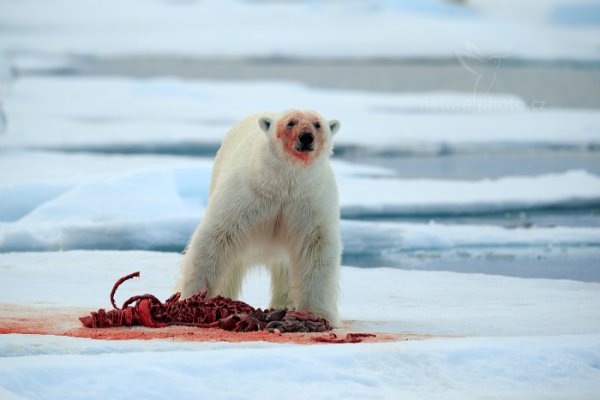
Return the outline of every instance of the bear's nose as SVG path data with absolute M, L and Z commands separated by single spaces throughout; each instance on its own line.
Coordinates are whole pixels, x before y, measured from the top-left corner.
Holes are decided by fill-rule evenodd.
M 301 144 L 305 146 L 312 144 L 314 140 L 314 137 L 312 133 L 308 132 L 303 132 L 299 137 L 299 139 L 298 139 Z

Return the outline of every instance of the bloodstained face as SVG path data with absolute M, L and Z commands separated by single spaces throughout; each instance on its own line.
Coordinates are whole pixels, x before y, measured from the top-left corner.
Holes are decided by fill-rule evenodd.
M 306 165 L 311 161 L 318 158 L 324 149 L 328 133 L 326 129 L 326 123 L 318 114 L 307 111 L 291 111 L 284 114 L 277 123 L 275 127 L 275 133 L 276 139 L 282 141 L 285 152 L 294 158 Z

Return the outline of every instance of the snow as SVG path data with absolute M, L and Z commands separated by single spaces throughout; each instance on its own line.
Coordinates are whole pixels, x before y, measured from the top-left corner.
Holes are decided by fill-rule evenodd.
M 77 315 L 109 305 L 108 294 L 116 278 L 139 269 L 142 278 L 126 282 L 117 293 L 117 303 L 134 294 L 151 293 L 164 300 L 172 294 L 183 247 L 205 211 L 214 151 L 235 121 L 261 110 L 281 111 L 281 99 L 286 99 L 285 107 L 310 108 L 342 121 L 333 164 L 339 187 L 342 216 L 340 227 L 344 246 L 340 306 L 345 331 L 419 335 L 394 342 L 330 345 L 303 345 L 260 342 L 190 342 L 175 340 L 95 340 L 62 336 L 0 334 L 0 398 L 211 398 L 220 399 L 257 398 L 596 399 L 600 389 L 600 282 L 596 265 L 600 255 L 600 227 L 563 217 L 558 226 L 501 227 L 491 215 L 519 212 L 576 211 L 580 219 L 590 218 L 600 201 L 600 175 L 562 164 L 553 170 L 477 179 L 399 178 L 393 170 L 339 160 L 339 155 L 412 157 L 568 151 L 591 157 L 600 144 L 600 115 L 597 110 L 548 108 L 542 101 L 526 102 L 513 94 L 372 92 L 315 88 L 284 81 L 194 81 L 168 77 L 145 79 L 70 75 L 71 69 L 94 60 L 194 59 L 249 60 L 383 60 L 528 59 L 551 65 L 556 60 L 570 60 L 589 67 L 600 59 L 600 3 L 596 0 L 525 0 L 521 2 L 470 0 L 464 6 L 441 0 L 293 1 L 208 1 L 25 0 L 0 4 L 0 93 L 6 129 L 0 136 L 0 328 L 22 311 L 47 316 Z M 245 280 L 243 299 L 256 307 L 268 306 L 269 279 L 265 270 L 256 267 Z M 18 72 L 57 71 L 62 75 L 13 74 Z
M 562 25 L 553 23 L 552 12 L 561 12 L 556 1 L 529 11 L 528 15 L 543 15 L 523 21 L 495 18 L 507 14 L 506 7 L 485 6 L 483 14 L 476 11 L 483 3 L 477 1 L 473 8 L 449 4 L 440 0 L 418 1 L 389 1 L 271 2 L 226 1 L 214 2 L 178 2 L 156 1 L 150 3 L 137 1 L 128 2 L 89 0 L 84 2 L 68 0 L 49 2 L 29 0 L 4 4 L 0 19 L 0 25 L 5 26 L 0 51 L 22 56 L 26 65 L 46 54 L 56 63 L 56 55 L 104 56 L 141 54 L 181 55 L 201 57 L 359 58 L 374 57 L 452 57 L 465 49 L 465 42 L 476 39 L 480 52 L 486 55 L 503 55 L 539 59 L 573 58 L 580 59 L 598 59 L 598 29 L 596 25 L 574 24 L 568 30 Z M 509 15 L 516 15 L 522 6 L 510 4 Z
M 449 180 L 417 179 L 406 180 L 385 178 L 374 180 L 362 178 L 340 178 L 340 200 L 343 216 L 385 215 L 452 214 L 489 212 L 516 209 L 527 209 L 552 206 L 560 206 L 597 203 L 600 196 L 600 178 L 585 171 L 568 171 L 560 174 L 549 174 L 530 177 L 504 177 L 496 179 L 486 179 L 471 181 Z M 371 195 L 378 192 L 378 196 Z
M 510 95 L 474 95 L 470 93 L 382 93 L 316 89 L 288 82 L 228 82 L 190 81 L 163 78 L 153 79 L 39 77 L 18 79 L 4 103 L 9 123 L 7 134 L 0 137 L 0 144 L 7 147 L 90 149 L 121 151 L 150 151 L 164 148 L 186 152 L 192 146 L 212 155 L 223 137 L 234 123 L 259 111 L 282 111 L 279 98 L 286 98 L 286 108 L 316 108 L 326 118 L 338 118 L 344 123 L 335 141 L 339 151 L 349 148 L 362 152 L 380 152 L 404 154 L 448 154 L 454 152 L 468 152 L 520 150 L 554 148 L 587 149 L 600 145 L 600 114 L 592 110 L 532 108 L 517 97 Z M 61 94 L 61 101 L 56 101 L 57 94 Z
M 457 399 L 485 398 L 494 399 L 595 399 L 598 389 L 598 336 L 573 339 L 568 337 L 514 339 L 441 339 L 417 342 L 343 346 L 316 346 L 306 347 L 288 346 L 254 349 L 222 349 L 215 358 L 215 352 L 181 351 L 139 352 L 134 355 L 119 353 L 108 354 L 22 357 L 6 359 L 0 366 L 0 385 L 19 396 L 55 398 L 74 399 L 83 397 L 92 399 L 133 397 L 160 398 L 163 392 L 177 398 L 199 398 L 232 399 L 258 396 L 268 399 L 309 397 L 318 399 L 339 398 L 358 399 L 411 397 Z
M 363 331 L 410 332 L 422 334 L 462 336 L 514 336 L 577 335 L 596 334 L 600 325 L 600 316 L 595 310 L 600 301 L 600 284 L 566 280 L 526 279 L 479 274 L 430 271 L 410 271 L 387 268 L 365 268 L 342 267 L 342 296 L 340 300 L 340 312 L 343 320 L 350 321 L 352 329 Z M 141 271 L 141 278 L 126 283 L 119 289 L 116 298 L 118 304 L 130 296 L 142 293 L 152 293 L 162 300 L 172 295 L 181 254 L 175 253 L 136 251 L 78 251 L 31 253 L 0 253 L 0 264 L 3 270 L 3 289 L 0 293 L 0 304 L 17 304 L 25 306 L 48 308 L 49 313 L 56 308 L 73 307 L 92 310 L 110 306 L 108 295 L 116 279 L 134 271 Z M 248 276 L 244 285 L 242 299 L 257 307 L 268 307 L 269 280 L 265 270 L 257 269 Z
M 281 81 L 197 81 L 166 77 L 147 79 L 72 75 L 73 69 L 99 61 L 143 62 L 148 59 L 294 62 L 300 60 L 372 61 L 417 60 L 432 62 L 534 60 L 537 65 L 591 67 L 600 59 L 599 0 L 469 0 L 465 6 L 442 0 L 218 1 L 21 0 L 0 3 L 0 118 L 0 326 L 5 333 L 11 322 L 33 316 L 66 318 L 65 328 L 79 326 L 78 315 L 109 305 L 108 293 L 117 278 L 139 269 L 142 278 L 125 282 L 116 295 L 117 304 L 134 294 L 151 293 L 164 300 L 172 294 L 182 249 L 205 211 L 213 156 L 221 140 L 235 122 L 258 111 L 295 107 L 317 109 L 327 118 L 341 119 L 333 166 L 339 186 L 342 216 L 340 227 L 344 246 L 340 306 L 345 331 L 395 335 L 392 342 L 328 345 L 279 344 L 259 341 L 235 343 L 174 340 L 99 340 L 37 334 L 0 334 L 0 399 L 160 398 L 463 399 L 596 399 L 600 390 L 600 277 L 596 263 L 600 256 L 600 231 L 594 214 L 600 201 L 600 177 L 594 163 L 572 163 L 577 156 L 591 158 L 600 145 L 600 114 L 595 110 L 550 108 L 542 101 L 527 102 L 512 94 L 485 94 L 475 88 L 474 92 L 385 93 L 317 88 Z M 552 168 L 523 166 L 514 176 L 468 179 L 459 173 L 434 179 L 421 172 L 400 178 L 393 170 L 340 160 L 381 157 L 448 158 L 450 167 L 472 155 L 494 155 L 499 162 L 513 162 L 506 154 L 565 154 L 571 157 Z M 268 306 L 269 278 L 265 270 L 256 267 L 245 280 L 243 299 L 256 307 Z M 506 227 L 497 225 L 507 213 L 553 214 L 541 224 Z
M 32 398 L 107 398 L 135 397 L 160 398 L 165 392 L 174 397 L 240 398 L 255 392 L 266 398 L 291 397 L 396 398 L 403 395 L 408 397 L 466 399 L 487 397 L 500 399 L 563 398 L 593 399 L 600 388 L 600 317 L 596 311 L 600 298 L 600 284 L 562 280 L 526 279 L 459 273 L 406 271 L 385 268 L 365 269 L 342 267 L 343 296 L 340 304 L 342 316 L 355 330 L 429 333 L 437 336 L 430 339 L 375 344 L 302 346 L 261 343 L 186 343 L 166 341 L 102 341 L 34 335 L 0 335 L 0 394 Z M 180 255 L 172 253 L 141 252 L 70 251 L 54 253 L 0 253 L 3 276 L 0 304 L 19 304 L 36 307 L 48 307 L 48 314 L 58 307 L 88 307 L 93 309 L 108 305 L 107 293 L 115 278 L 136 268 L 142 271 L 141 279 L 127 282 L 117 294 L 118 300 L 135 293 L 150 292 L 163 299 L 171 292 Z M 244 284 L 244 299 L 258 305 L 265 303 L 268 284 L 265 274 L 255 271 Z
M 201 217 L 207 202 L 212 160 L 164 156 L 148 156 L 92 155 L 21 151 L 5 151 L 0 159 L 0 169 L 6 172 L 0 178 L 0 248 L 4 251 L 87 249 L 164 249 L 183 248 Z M 339 184 L 341 209 L 343 218 L 433 215 L 463 215 L 515 210 L 578 206 L 600 202 L 600 178 L 584 171 L 570 171 L 558 174 L 474 180 L 398 179 L 384 168 L 334 161 L 333 166 Z M 600 242 L 599 228 L 573 227 L 511 229 L 489 226 L 445 226 L 354 221 L 342 220 L 342 238 L 349 243 L 362 239 L 347 248 L 364 249 L 359 243 L 378 242 L 376 248 L 412 250 L 417 249 L 504 246 L 593 246 Z
M 542 399 L 594 399 L 600 388 L 600 314 L 600 283 L 555 279 L 526 279 L 485 274 L 406 270 L 378 267 L 376 253 L 386 257 L 398 251 L 450 250 L 477 254 L 478 250 L 490 251 L 538 248 L 599 256 L 600 228 L 568 226 L 511 229 L 487 225 L 445 225 L 342 219 L 341 228 L 347 255 L 370 257 L 370 269 L 343 266 L 340 308 L 348 329 L 359 332 L 412 333 L 434 335 L 421 340 L 349 345 L 303 345 L 255 343 L 187 343 L 162 340 L 119 342 L 36 335 L 0 335 L 0 398 L 103 398 L 136 397 L 222 398 L 265 397 L 357 398 Z M 84 154 L 5 149 L 0 156 L 0 236 L 3 250 L 93 248 L 155 248 L 184 245 L 201 216 L 205 205 L 212 160 L 173 156 Z M 333 165 L 339 183 L 344 214 L 383 216 L 391 212 L 416 214 L 482 212 L 524 207 L 567 206 L 598 202 L 599 177 L 584 171 L 478 180 L 398 179 L 387 169 L 335 161 Z M 172 292 L 181 255 L 165 251 L 81 251 L 0 253 L 0 307 L 24 306 L 42 310 L 46 316 L 65 308 L 89 311 L 108 306 L 108 292 L 118 277 L 140 269 L 142 278 L 128 282 L 117 292 L 117 303 L 134 294 L 150 292 L 165 300 Z M 244 300 L 258 307 L 268 305 L 268 275 L 258 268 L 249 275 L 244 286 Z M 403 256 L 402 262 L 410 265 L 411 259 Z
M 341 226 L 343 239 L 350 252 L 358 254 L 369 251 L 369 247 L 374 245 L 369 240 L 380 241 L 376 248 L 401 249 L 408 251 L 419 250 L 443 249 L 490 248 L 495 246 L 504 247 L 529 247 L 594 246 L 600 243 L 600 229 L 589 227 L 544 227 L 522 228 L 507 228 L 491 225 L 452 225 L 431 223 L 427 224 L 384 222 L 374 222 L 343 220 Z

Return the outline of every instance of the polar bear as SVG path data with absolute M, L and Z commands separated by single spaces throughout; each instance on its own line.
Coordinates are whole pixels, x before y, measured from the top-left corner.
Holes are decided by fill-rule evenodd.
M 332 150 L 332 138 L 341 125 L 337 120 L 326 121 L 314 111 L 289 110 L 281 113 L 262 113 L 251 116 L 236 124 L 225 137 L 216 157 L 211 179 L 207 208 L 186 249 L 176 289 L 182 293 L 182 298 L 189 297 L 199 290 L 207 289 L 210 297 L 220 295 L 237 299 L 240 294 L 245 272 L 250 266 L 267 265 L 271 276 L 271 307 L 310 311 L 331 321 L 334 326 L 339 324 L 337 305 L 339 290 L 341 247 L 339 228 L 340 216 L 337 185 L 329 161 Z

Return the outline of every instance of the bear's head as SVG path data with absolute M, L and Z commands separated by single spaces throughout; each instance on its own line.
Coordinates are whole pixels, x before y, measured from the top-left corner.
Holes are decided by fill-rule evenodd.
M 340 124 L 337 120 L 327 121 L 314 111 L 302 110 L 288 110 L 274 117 L 263 117 L 259 119 L 259 127 L 267 136 L 269 142 L 279 156 L 297 163 L 302 166 L 307 166 L 324 156 L 328 157 L 332 151 L 332 137 L 339 130 Z

